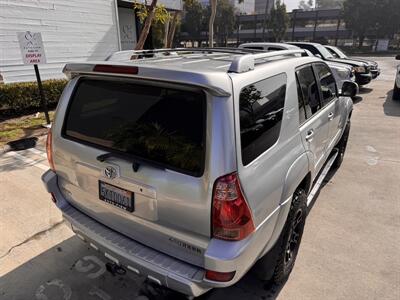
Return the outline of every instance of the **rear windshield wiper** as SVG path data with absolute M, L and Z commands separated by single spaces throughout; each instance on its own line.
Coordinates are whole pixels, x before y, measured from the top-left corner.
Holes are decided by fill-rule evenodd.
M 166 169 L 162 167 L 155 163 L 150 162 L 139 159 L 130 156 L 111 152 L 107 152 L 96 157 L 97 161 L 104 162 L 108 159 L 113 157 L 128 161 L 132 163 L 132 171 L 136 173 L 139 169 L 139 168 L 143 163 L 159 169 L 165 170 Z

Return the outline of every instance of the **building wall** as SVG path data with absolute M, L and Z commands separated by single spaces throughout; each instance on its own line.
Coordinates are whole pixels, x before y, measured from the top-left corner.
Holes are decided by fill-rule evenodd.
M 0 2 L 0 73 L 3 77 L 5 82 L 14 82 L 35 80 L 33 65 L 23 65 L 16 33 L 26 31 L 41 32 L 48 64 L 39 65 L 42 79 L 57 78 L 63 78 L 62 69 L 66 62 L 73 61 L 102 60 L 111 53 L 119 50 L 119 45 L 116 22 L 114 0 L 35 0 L 11 0 Z
M 255 0 L 255 13 L 258 14 L 264 14 L 266 10 L 266 6 L 268 3 L 268 6 L 267 11 L 269 12 L 274 4 L 275 0 Z

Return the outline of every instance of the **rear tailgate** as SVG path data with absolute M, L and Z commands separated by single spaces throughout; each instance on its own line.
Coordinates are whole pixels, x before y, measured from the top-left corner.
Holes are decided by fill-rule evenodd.
M 60 189 L 67 200 L 77 208 L 98 221 L 117 231 L 146 245 L 196 265 L 203 266 L 203 256 L 210 239 L 210 216 L 213 181 L 220 173 L 233 171 L 234 165 L 225 164 L 226 160 L 210 158 L 208 148 L 223 149 L 220 145 L 227 141 L 233 146 L 233 132 L 228 131 L 221 133 L 220 129 L 210 126 L 216 109 L 219 113 L 228 107 L 228 101 L 210 101 L 210 95 L 199 88 L 116 77 L 86 76 L 73 79 L 65 90 L 59 105 L 53 127 L 53 156 Z M 231 113 L 225 113 L 217 122 L 234 122 Z

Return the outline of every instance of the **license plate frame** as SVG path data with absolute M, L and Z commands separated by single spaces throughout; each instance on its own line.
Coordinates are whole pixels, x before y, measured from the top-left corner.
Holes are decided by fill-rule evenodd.
M 103 181 L 99 180 L 98 183 L 99 195 L 99 199 L 104 202 L 113 206 L 129 212 L 134 212 L 135 208 L 135 199 L 134 192 L 119 187 Z

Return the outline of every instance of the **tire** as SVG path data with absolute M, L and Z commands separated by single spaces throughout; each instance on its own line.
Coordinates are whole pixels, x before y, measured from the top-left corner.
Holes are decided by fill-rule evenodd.
M 303 189 L 297 189 L 293 196 L 291 207 L 285 224 L 281 234 L 274 247 L 262 258 L 256 264 L 255 269 L 258 277 L 262 280 L 267 280 L 272 284 L 280 285 L 287 280 L 294 266 L 301 240 L 305 224 L 307 213 L 307 195 Z
M 400 87 L 397 87 L 396 84 L 395 82 L 393 90 L 393 94 L 392 99 L 395 100 L 400 100 Z
M 338 154 L 333 164 L 334 169 L 335 168 L 339 168 L 341 165 L 344 159 L 345 152 L 347 147 L 348 140 L 351 126 L 351 123 L 349 119 L 344 130 L 344 132 L 341 138 L 337 144 L 335 148 L 338 150 Z

